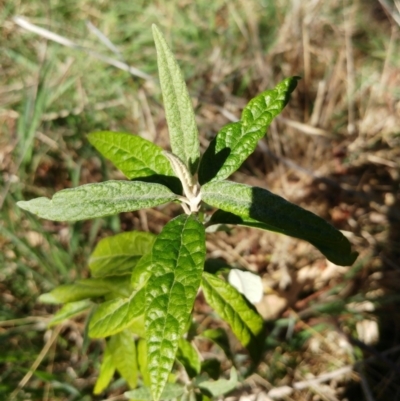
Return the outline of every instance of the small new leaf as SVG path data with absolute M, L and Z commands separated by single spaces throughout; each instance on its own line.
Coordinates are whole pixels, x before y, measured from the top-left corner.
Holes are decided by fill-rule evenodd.
M 115 181 L 111 180 L 103 183 L 88 184 L 75 188 L 63 190 L 56 193 L 51 200 L 44 197 L 33 199 L 29 201 L 23 201 L 17 202 L 18 206 L 40 217 L 56 221 L 75 221 L 107 216 L 124 212 L 134 211 L 145 208 L 149 208 L 175 200 L 178 196 L 162 185 L 153 183 L 122 181 Z

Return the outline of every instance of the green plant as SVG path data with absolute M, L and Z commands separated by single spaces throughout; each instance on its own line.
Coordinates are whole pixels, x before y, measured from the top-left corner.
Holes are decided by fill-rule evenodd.
M 298 77 L 286 78 L 273 89 L 264 92 L 249 102 L 243 111 L 240 121 L 225 126 L 217 135 L 200 160 L 198 134 L 191 102 L 179 67 L 159 30 L 152 27 L 157 51 L 160 79 L 170 136 L 172 153 L 165 151 L 143 138 L 124 133 L 98 132 L 89 135 L 89 140 L 104 156 L 112 161 L 131 181 L 110 181 L 63 190 L 55 194 L 51 200 L 43 197 L 17 203 L 20 207 L 43 218 L 59 221 L 74 221 L 99 217 L 156 206 L 170 202 L 180 202 L 185 213 L 168 222 L 158 236 L 144 232 L 126 232 L 101 240 L 91 255 L 89 266 L 92 277 L 72 284 L 59 286 L 39 299 L 43 302 L 65 304 L 52 319 L 51 326 L 89 310 L 88 329 L 90 338 L 107 338 L 101 370 L 94 391 L 99 393 L 106 389 L 116 369 L 132 389 L 137 387 L 139 370 L 144 386 L 125 394 L 131 399 L 169 399 L 195 392 L 216 397 L 234 388 L 237 380 L 236 371 L 232 367 L 230 380 L 205 381 L 200 371 L 208 372 L 210 377 L 217 377 L 201 362 L 195 349 L 184 336 L 190 328 L 192 308 L 200 286 L 207 301 L 228 324 L 256 362 L 263 346 L 263 322 L 249 301 L 221 277 L 222 271 L 206 264 L 205 227 L 222 224 L 237 224 L 278 232 L 308 241 L 321 251 L 329 260 L 340 265 L 351 265 L 356 258 L 347 239 L 335 228 L 317 216 L 264 189 L 226 181 L 255 149 L 258 140 L 262 138 L 272 120 L 284 108 L 297 84 Z M 176 359 L 184 366 L 190 381 L 184 386 L 173 382 L 170 374 Z M 203 334 L 217 342 L 221 339 L 221 332 L 213 330 Z M 208 220 L 205 215 L 205 204 L 218 209 Z

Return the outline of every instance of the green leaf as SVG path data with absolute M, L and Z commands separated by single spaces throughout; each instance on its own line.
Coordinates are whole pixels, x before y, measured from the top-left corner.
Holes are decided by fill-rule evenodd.
M 108 386 L 110 382 L 113 377 L 115 370 L 116 369 L 113 363 L 112 353 L 109 346 L 106 344 L 103 356 L 103 360 L 101 365 L 100 372 L 95 385 L 93 392 L 95 395 L 102 393 Z
M 205 233 L 204 226 L 198 222 L 195 216 L 181 215 L 167 223 L 153 245 L 151 264 L 152 268 L 152 275 L 146 285 L 146 301 L 145 324 L 147 339 L 149 372 L 151 379 L 151 387 L 153 398 L 157 401 L 160 397 L 172 367 L 178 347 L 179 339 L 185 331 L 186 327 L 200 283 L 205 259 Z
M 103 183 L 88 184 L 75 188 L 62 190 L 56 193 L 51 200 L 44 197 L 33 199 L 29 201 L 20 201 L 16 203 L 21 208 L 46 219 L 58 221 L 74 221 L 106 216 L 126 212 L 133 211 L 145 208 L 149 208 L 175 200 L 178 197 L 166 187 L 162 185 L 153 183 L 122 181 L 115 181 L 111 180 Z
M 288 102 L 290 95 L 296 87 L 299 77 L 293 77 L 285 79 L 281 82 L 272 90 L 268 90 L 262 93 L 250 101 L 244 109 L 240 121 L 226 125 L 217 135 L 210 144 L 202 158 L 199 169 L 199 180 L 200 184 L 225 179 L 238 169 L 241 165 L 254 151 L 258 142 L 265 134 L 267 129 L 272 121 L 283 109 Z
M 131 285 L 134 290 L 138 290 L 143 287 L 148 280 L 151 275 L 152 263 L 152 256 L 150 251 L 150 253 L 143 255 L 141 259 L 139 260 L 132 273 L 131 280 Z
M 92 338 L 101 338 L 116 334 L 131 325 L 135 318 L 136 318 L 144 313 L 144 306 L 145 300 L 144 298 L 145 292 L 144 288 L 128 298 L 121 298 L 110 300 L 99 305 L 94 314 L 90 322 L 89 329 L 89 336 Z
M 145 338 L 146 334 L 145 332 L 144 321 L 144 313 L 134 318 L 131 323 L 127 328 L 127 330 L 128 330 L 137 337 Z
M 179 384 L 171 383 L 167 383 L 159 399 L 166 400 L 170 400 L 175 399 L 183 395 L 185 391 L 185 387 Z M 124 396 L 131 400 L 140 401 L 153 401 L 153 398 L 150 389 L 146 387 L 142 387 L 135 390 L 129 391 L 124 393 Z
M 154 234 L 143 232 L 131 231 L 133 232 L 126 232 L 109 237 L 100 240 L 90 257 L 89 262 L 89 267 L 93 277 L 101 277 L 131 273 L 136 264 L 143 255 L 149 252 L 156 237 Z
M 87 300 L 81 300 L 83 301 L 72 302 L 65 305 L 56 313 L 50 321 L 48 325 L 50 327 L 54 326 L 61 323 L 66 320 L 81 314 L 92 306 L 91 302 Z
M 141 338 L 138 342 L 137 348 L 138 358 L 138 365 L 140 373 L 141 373 L 143 382 L 145 386 L 149 387 L 150 385 L 150 377 L 148 369 L 147 352 L 147 343 L 145 339 Z
M 113 364 L 121 375 L 127 382 L 130 388 L 137 388 L 137 377 L 138 373 L 137 362 L 136 348 L 132 333 L 126 330 L 119 333 L 112 336 L 109 343 L 109 347 L 112 355 Z
M 90 298 L 96 298 L 107 294 L 113 291 L 121 295 L 125 295 L 129 287 L 129 278 L 121 276 L 123 277 L 110 277 L 107 279 L 87 279 L 79 280 L 73 284 L 67 284 L 58 286 L 49 293 L 42 294 L 39 298 L 39 302 L 53 304 L 74 302 Z
M 88 135 L 89 142 L 104 156 L 111 161 L 130 179 L 135 179 L 145 177 L 150 177 L 156 175 L 175 176 L 169 162 L 162 153 L 164 149 L 139 136 L 126 133 L 106 131 L 101 132 L 95 132 Z
M 235 389 L 238 383 L 237 378 L 237 374 L 236 370 L 233 366 L 231 369 L 231 376 L 229 380 L 222 379 L 215 381 L 205 381 L 201 382 L 198 386 L 201 390 L 206 391 L 210 395 L 214 397 L 218 397 L 223 395 Z
M 211 274 L 204 272 L 203 274 L 202 287 L 205 297 L 210 306 L 231 326 L 233 332 L 242 344 L 248 348 L 253 358 L 260 357 L 260 350 L 258 347 L 259 336 L 263 328 L 263 319 L 236 289 L 223 280 Z
M 183 339 L 180 339 L 179 346 L 176 357 L 178 360 L 184 367 L 189 377 L 192 378 L 196 377 L 200 372 L 201 366 L 201 362 L 198 353 L 191 343 Z
M 126 133 L 106 131 L 101 132 L 95 132 L 88 135 L 89 142 L 104 156 L 112 162 L 119 169 L 124 173 L 127 178 L 143 181 L 148 179 L 152 181 L 165 185 L 173 191 L 177 191 L 181 192 L 181 186 L 179 180 L 175 175 L 167 158 L 162 154 L 163 149 L 149 141 L 138 136 Z
M 200 156 L 198 133 L 192 103 L 184 80 L 180 68 L 159 29 L 153 24 L 153 35 L 156 47 L 160 83 L 163 95 L 165 112 L 168 125 L 172 152 L 184 162 L 193 175 L 196 172 Z
M 283 198 L 264 189 L 226 181 L 208 183 L 202 187 L 202 199 L 207 203 L 222 210 L 215 213 L 211 220 L 211 224 L 239 224 L 277 232 L 308 241 L 323 253 L 332 262 L 339 265 L 351 265 L 357 259 L 357 253 L 351 251 L 351 244 L 343 234 L 323 219 L 309 211 L 287 201 Z

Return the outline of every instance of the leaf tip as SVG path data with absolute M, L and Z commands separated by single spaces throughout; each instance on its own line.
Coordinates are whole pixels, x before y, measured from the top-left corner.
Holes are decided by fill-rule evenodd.
M 51 207 L 52 201 L 52 200 L 46 197 L 40 197 L 38 198 L 34 198 L 28 201 L 21 201 L 17 202 L 17 206 L 31 213 L 36 215 L 41 218 L 48 218 L 49 215 L 47 213 L 48 209 Z
M 98 133 L 99 132 L 91 132 L 87 134 L 87 138 L 90 144 L 91 143 L 93 146 L 93 141 Z
M 151 27 L 152 27 L 153 36 L 157 35 L 161 35 L 161 33 L 158 27 L 154 22 Z
M 22 209 L 27 210 L 27 203 L 29 202 L 25 201 L 19 201 L 15 204 Z
M 49 304 L 58 304 L 61 302 L 51 293 L 45 293 L 41 295 L 40 295 L 38 299 L 38 300 L 40 303 Z
M 293 76 L 289 78 L 288 78 L 285 80 L 288 84 L 288 86 L 287 86 L 289 94 L 291 94 L 296 88 L 298 84 L 299 80 L 303 79 L 302 78 L 301 76 Z
M 352 251 L 350 254 L 348 259 L 349 263 L 348 265 L 353 265 L 357 259 L 359 255 L 359 252 L 355 251 Z
M 28 201 L 19 201 L 15 204 L 22 209 L 37 215 L 40 217 L 42 217 L 39 210 L 42 206 L 47 207 L 48 203 L 52 201 L 49 198 L 45 197 L 41 197 L 37 198 L 34 198 Z

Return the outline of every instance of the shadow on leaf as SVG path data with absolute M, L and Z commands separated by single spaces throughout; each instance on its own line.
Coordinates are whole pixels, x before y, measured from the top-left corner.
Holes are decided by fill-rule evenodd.
M 162 175 L 156 174 L 158 175 L 153 175 L 145 177 L 138 177 L 132 180 L 133 181 L 137 181 L 151 183 L 157 183 L 163 185 L 167 187 L 173 192 L 178 195 L 182 195 L 182 185 L 179 179 L 179 178 L 171 176 Z
M 200 164 L 198 176 L 200 185 L 202 185 L 212 180 L 217 174 L 228 158 L 231 152 L 231 149 L 227 147 L 223 149 L 216 153 L 216 147 L 217 137 L 215 137 L 210 143 L 207 149 L 204 154 Z

